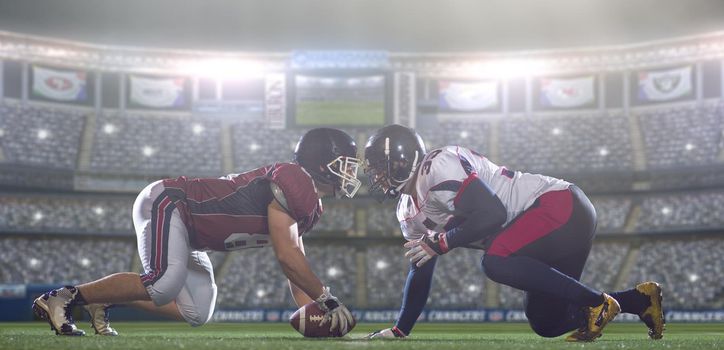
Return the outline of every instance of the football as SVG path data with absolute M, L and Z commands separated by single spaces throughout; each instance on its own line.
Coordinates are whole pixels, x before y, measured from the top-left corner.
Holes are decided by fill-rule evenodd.
M 340 337 L 344 335 L 339 330 L 335 330 L 335 332 L 330 332 L 330 326 L 328 322 L 321 326 L 324 315 L 324 313 L 314 301 L 298 309 L 290 318 L 290 323 L 292 327 L 305 337 Z M 349 326 L 349 332 L 356 324 L 356 320 L 353 319 L 352 323 Z

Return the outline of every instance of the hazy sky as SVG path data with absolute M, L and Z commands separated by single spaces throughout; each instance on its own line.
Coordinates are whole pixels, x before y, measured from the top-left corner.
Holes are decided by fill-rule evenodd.
M 378 49 L 394 51 L 452 51 L 517 50 L 626 43 L 700 33 L 724 29 L 724 0 L 419 0 L 117 0 L 0 0 L 0 29 L 49 36 L 69 38 L 96 43 L 177 48 L 266 51 L 286 51 L 298 49 Z

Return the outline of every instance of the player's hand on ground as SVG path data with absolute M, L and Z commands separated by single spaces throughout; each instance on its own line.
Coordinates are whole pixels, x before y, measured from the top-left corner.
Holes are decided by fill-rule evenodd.
M 406 335 L 396 327 L 391 327 L 393 328 L 388 328 L 376 331 L 369 334 L 364 339 L 394 339 L 398 338 L 401 339 L 406 337 Z
M 419 267 L 423 265 L 433 257 L 444 254 L 448 251 L 447 245 L 445 237 L 445 233 L 432 233 L 434 234 L 425 235 L 419 239 L 405 243 L 404 247 L 408 249 L 405 255 L 410 261 L 412 263 Z
M 337 298 L 330 294 L 330 287 L 323 287 L 323 293 L 315 301 L 319 306 L 321 310 L 325 312 L 324 318 L 321 323 L 322 324 L 330 321 L 330 332 L 335 332 L 337 329 L 343 335 L 349 332 L 350 328 L 354 321 L 352 314 Z

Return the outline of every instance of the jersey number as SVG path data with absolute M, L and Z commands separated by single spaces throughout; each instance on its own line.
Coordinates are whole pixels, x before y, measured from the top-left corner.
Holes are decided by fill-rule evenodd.
M 440 153 L 442 152 L 442 151 L 438 149 L 431 152 L 427 159 L 423 164 L 421 170 L 422 174 L 425 175 L 429 174 L 432 162 L 431 160 L 435 157 Z
M 263 247 L 269 244 L 269 236 L 262 234 L 234 233 L 229 235 L 224 242 L 224 246 L 226 250 L 236 250 L 250 248 L 256 248 Z

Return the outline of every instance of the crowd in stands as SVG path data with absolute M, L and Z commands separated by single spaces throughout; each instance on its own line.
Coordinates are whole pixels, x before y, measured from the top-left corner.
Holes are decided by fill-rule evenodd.
M 222 173 L 221 127 L 219 122 L 206 121 L 202 118 L 176 115 L 171 116 L 135 114 L 102 114 L 97 116 L 96 126 L 90 162 L 91 169 L 102 173 L 145 174 L 168 176 L 195 175 L 209 175 L 218 176 Z
M 134 196 L 111 196 L 56 194 L 49 195 L 37 194 L 8 193 L 0 193 L 0 230 L 15 232 L 116 234 L 134 234 L 131 213 Z M 660 232 L 693 229 L 712 229 L 724 227 L 724 191 L 697 191 L 681 193 L 669 193 L 640 196 L 621 195 L 617 196 L 591 196 L 598 218 L 598 234 L 623 233 L 627 220 L 635 208 L 640 209 L 633 221 L 634 232 Z M 401 233 L 395 213 L 395 203 L 357 202 L 343 199 L 325 201 L 324 213 L 312 233 L 322 232 L 351 233 L 358 229 L 356 225 L 356 212 L 361 210 L 365 214 L 366 232 L 368 236 L 385 237 L 400 237 Z
M 641 215 L 636 224 L 637 231 L 641 232 L 699 228 L 719 228 L 724 227 L 724 191 L 710 191 L 704 192 L 675 193 L 662 195 L 654 195 L 643 198 L 641 205 Z
M 400 243 L 397 245 L 375 245 L 367 247 L 365 254 L 366 262 L 366 275 L 367 285 L 370 286 L 367 290 L 367 296 L 368 306 L 374 308 L 397 308 L 402 298 L 403 287 L 406 280 L 409 267 L 409 261 L 404 256 L 405 250 Z
M 590 197 L 596 211 L 597 217 L 597 233 L 619 233 L 623 232 L 626 220 L 631 210 L 633 202 L 631 198 L 622 196 L 618 197 L 611 196 L 603 197 Z
M 724 149 L 723 145 L 724 121 L 724 109 L 718 104 L 708 104 L 703 106 L 690 106 L 666 107 L 638 113 L 646 151 L 646 156 L 648 164 L 651 169 L 675 168 L 682 168 L 689 166 L 709 165 L 715 163 L 719 155 Z
M 401 233 L 398 221 L 396 215 L 396 204 L 391 201 L 381 204 L 374 204 L 367 206 L 366 217 L 366 223 L 368 232 L 383 236 L 401 236 Z
M 71 169 L 76 169 L 80 142 L 86 118 L 83 111 L 60 108 L 34 107 L 23 107 L 18 104 L 0 104 L 0 149 L 4 158 L 0 158 L 1 162 L 54 168 Z
M 433 120 L 429 120 L 420 124 L 416 129 L 424 140 L 428 151 L 441 147 L 451 145 L 457 145 L 466 147 L 484 155 L 486 155 L 490 148 L 490 128 L 489 124 L 483 121 L 469 120 L 443 120 L 437 121 Z
M 246 171 L 277 162 L 291 162 L 293 158 L 293 154 L 296 144 L 304 133 L 304 129 L 271 129 L 262 122 L 243 122 L 232 125 L 232 133 L 234 162 L 235 168 L 239 171 Z
M 105 112 L 94 115 L 90 109 L 41 105 L 22 106 L 18 103 L 2 103 L 0 107 L 0 162 L 32 165 L 72 170 L 85 170 L 86 162 L 92 172 L 130 175 L 193 176 L 217 176 L 223 173 L 226 147 L 230 147 L 234 171 L 244 171 L 275 162 L 290 161 L 295 144 L 308 128 L 294 127 L 272 129 L 260 118 L 233 122 L 229 125 L 231 142 L 226 146 L 225 124 L 213 118 L 183 113 Z M 428 115 L 420 117 L 417 128 L 430 150 L 448 144 L 468 147 L 511 169 L 560 175 L 601 172 L 632 172 L 634 165 L 629 116 L 616 112 L 546 113 L 529 116 L 513 116 L 491 120 L 475 120 L 475 116 L 459 117 Z M 649 170 L 672 169 L 720 163 L 724 144 L 724 109 L 721 102 L 700 105 L 690 104 L 674 106 L 636 108 L 631 112 L 641 130 L 645 160 Z M 88 157 L 80 157 L 81 142 L 86 125 L 94 128 Z M 344 128 L 361 146 L 375 128 Z M 497 154 L 489 154 L 495 147 Z
M 428 301 L 429 306 L 438 308 L 483 307 L 485 303 L 485 276 L 482 271 L 481 260 L 483 251 L 468 249 L 457 249 L 444 256 L 439 257 L 433 280 L 433 284 Z
M 638 258 L 630 274 L 628 284 L 633 285 L 645 281 L 651 280 L 661 282 L 665 289 L 665 301 L 668 308 L 681 308 L 688 309 L 705 308 L 713 304 L 721 307 L 724 295 L 724 258 L 724 239 L 699 239 L 686 241 L 652 241 L 646 242 L 640 246 Z
M 630 244 L 621 242 L 595 242 L 592 247 L 581 278 L 582 283 L 601 291 L 608 292 L 614 291 L 615 285 L 615 279 L 622 267 Z M 631 286 L 625 286 L 626 289 Z
M 724 240 L 717 238 L 662 240 L 647 241 L 637 248 L 629 242 L 620 241 L 595 242 L 583 273 L 581 281 L 599 290 L 610 291 L 617 287 L 627 288 L 648 280 L 658 281 L 666 287 L 666 303 L 668 308 L 691 309 L 714 307 L 721 304 L 724 293 L 724 282 L 720 277 L 724 271 Z M 49 238 L 45 236 L 29 237 L 8 236 L 0 238 L 0 284 L 75 284 L 90 281 L 115 272 L 130 271 L 135 254 L 135 241 L 126 239 Z M 372 245 L 364 247 L 332 244 L 317 240 L 307 243 L 305 250 L 313 271 L 331 288 L 333 293 L 352 307 L 357 304 L 360 261 L 364 261 L 367 308 L 399 308 L 409 265 L 401 245 Z M 268 248 L 249 249 L 227 253 L 210 252 L 217 276 L 219 308 L 294 308 L 286 279 L 279 266 L 272 249 Z M 428 303 L 430 308 L 477 308 L 486 306 L 488 299 L 485 276 L 480 266 L 482 251 L 459 249 L 439 258 Z M 525 293 L 509 287 L 498 284 L 497 307 L 520 309 L 524 306 Z M 623 286 L 615 286 L 616 281 L 631 248 L 637 251 L 636 259 Z M 221 264 L 228 253 L 226 264 Z
M 131 261 L 134 256 L 135 243 L 127 240 L 93 239 L 74 239 L 31 237 L 27 238 L 7 237 L 1 237 L 0 242 L 0 284 L 75 284 L 88 282 L 113 273 L 123 271 L 129 271 L 131 267 Z
M 244 308 L 267 307 L 293 308 L 294 304 L 289 288 L 287 280 L 282 271 L 271 247 L 248 249 L 232 252 L 227 263 L 227 269 L 221 279 L 217 280 L 218 292 L 217 302 L 225 308 Z M 305 252 L 313 272 L 330 287 L 333 294 L 350 305 L 354 305 L 356 286 L 356 260 L 354 252 L 345 246 L 314 245 L 307 243 L 305 247 Z
M 97 234 L 133 234 L 132 211 L 133 199 L 129 197 L 92 197 L 61 195 L 52 196 L 44 195 L 18 195 L 10 193 L 0 195 L 0 230 L 14 232 L 84 233 Z
M 318 222 L 314 227 L 314 231 L 324 231 L 347 232 L 353 230 L 355 226 L 355 207 L 349 202 L 344 199 L 335 201 L 332 200 L 324 202 L 323 210 L 323 214 Z
M 292 307 L 291 298 L 287 281 L 282 272 L 271 248 L 253 248 L 230 253 L 227 270 L 216 282 L 218 289 L 217 304 L 227 308 Z
M 633 163 L 632 147 L 630 139 L 628 118 L 620 114 L 605 114 L 543 115 L 532 117 L 513 117 L 502 120 L 499 127 L 500 149 L 500 163 L 511 169 L 532 172 L 559 174 L 606 171 L 619 172 L 632 169 Z

